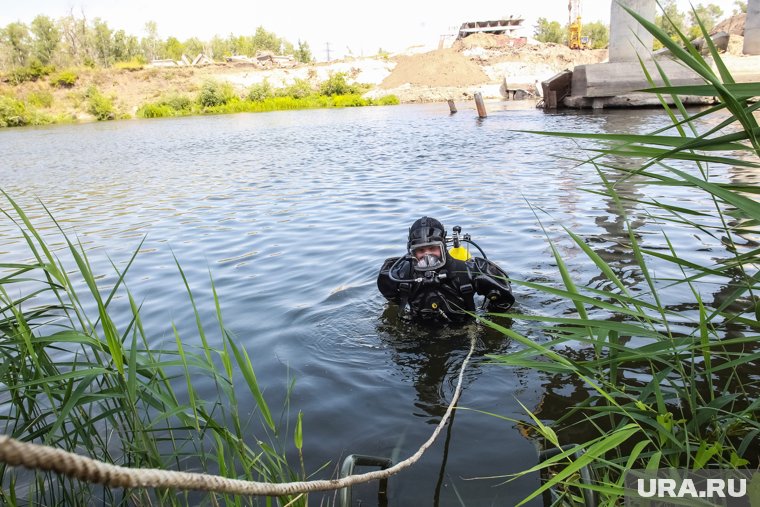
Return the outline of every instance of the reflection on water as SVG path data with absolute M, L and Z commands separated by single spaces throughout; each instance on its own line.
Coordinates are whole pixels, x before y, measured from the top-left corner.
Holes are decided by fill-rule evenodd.
M 415 406 L 422 411 L 414 414 L 428 419 L 431 424 L 438 424 L 449 405 L 461 366 L 470 349 L 472 340 L 475 340 L 473 365 L 464 372 L 464 388 L 477 377 L 480 366 L 477 359 L 487 354 L 502 354 L 509 350 L 511 342 L 507 337 L 491 328 L 476 322 L 441 328 L 416 323 L 400 317 L 398 306 L 388 305 L 382 315 L 377 328 L 378 337 L 391 353 L 391 358 L 407 381 L 412 383 L 417 393 Z M 503 319 L 496 319 L 499 325 L 508 328 L 511 322 Z
M 144 247 L 126 281 L 143 309 L 143 322 L 155 346 L 172 346 L 172 321 L 185 341 L 195 336 L 193 315 L 175 264 L 175 256 L 187 275 L 204 320 L 214 322 L 209 273 L 219 291 L 226 325 L 249 352 L 272 407 L 285 398 L 288 374 L 297 380 L 290 407 L 304 412 L 305 454 L 309 471 L 330 463 L 319 475 L 327 477 L 349 453 L 405 458 L 426 439 L 448 404 L 472 334 L 478 338 L 478 352 L 466 374 L 461 406 L 446 436 L 428 451 L 419 464 L 389 482 L 389 505 L 465 504 L 470 505 L 513 505 L 538 485 L 536 476 L 498 487 L 500 480 L 466 480 L 515 473 L 537 462 L 535 443 L 525 438 L 516 426 L 478 411 L 525 420 L 521 403 L 550 420 L 576 388 L 529 370 L 513 370 L 487 365 L 486 353 L 509 353 L 520 348 L 496 332 L 476 324 L 436 332 L 400 321 L 378 292 L 374 281 L 383 259 L 404 252 L 407 227 L 421 215 L 435 216 L 450 229 L 458 224 L 514 279 L 556 283 L 559 276 L 545 236 L 556 242 L 578 284 L 605 289 L 594 267 L 577 261 L 580 251 L 561 229 L 564 224 L 585 239 L 635 292 L 644 284 L 621 245 L 629 242 L 617 205 L 601 195 L 583 191 L 598 184 L 596 170 L 570 160 L 581 155 L 575 142 L 524 134 L 520 130 L 556 130 L 606 132 L 655 129 L 663 117 L 652 111 L 543 112 L 490 109 L 488 119 L 480 121 L 465 109 L 451 116 L 445 104 L 289 112 L 0 130 L 4 164 L 0 172 L 0 187 L 25 207 L 46 235 L 55 238 L 55 229 L 36 200 L 41 199 L 66 231 L 83 243 L 105 288 L 116 282 L 109 258 L 121 269 L 144 237 Z M 652 249 L 662 226 L 644 215 L 637 202 L 674 189 L 643 187 L 633 178 L 616 183 L 635 234 Z M 564 300 L 515 285 L 516 313 L 560 315 L 573 309 Z M 705 262 L 726 257 L 726 249 L 708 237 L 667 224 L 670 239 L 675 245 L 701 242 L 705 247 L 684 253 L 687 258 Z M 0 250 L 5 260 L 23 257 L 23 243 L 9 222 L 0 222 Z M 546 340 L 529 321 L 514 320 L 512 330 L 539 341 Z M 753 177 L 740 169 L 715 169 L 715 176 L 737 182 Z M 710 204 L 676 196 L 694 210 L 710 212 Z M 376 491 L 358 489 L 355 497 L 376 503 Z M 113 304 L 126 310 L 117 325 L 126 325 L 128 302 L 122 297 Z M 684 303 L 678 293 L 668 294 L 667 305 Z M 57 253 L 65 258 L 59 238 L 53 240 Z M 252 410 L 254 400 L 241 400 L 245 410 Z

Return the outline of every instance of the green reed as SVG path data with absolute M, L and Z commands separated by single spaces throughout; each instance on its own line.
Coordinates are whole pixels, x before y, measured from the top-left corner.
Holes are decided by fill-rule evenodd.
M 642 286 L 633 291 L 625 278 L 586 243 L 582 237 L 565 228 L 568 237 L 583 254 L 582 262 L 593 265 L 608 283 L 606 291 L 577 285 L 558 248 L 548 240 L 563 284 L 555 286 L 516 281 L 525 288 L 565 298 L 576 312 L 561 315 L 509 315 L 514 319 L 532 320 L 550 340 L 540 344 L 509 329 L 488 323 L 524 346 L 518 353 L 492 358 L 498 364 L 541 369 L 563 381 L 581 379 L 589 395 L 551 424 L 540 421 L 540 414 L 530 414 L 532 431 L 547 449 L 563 449 L 558 454 L 517 475 L 545 472 L 548 478 L 525 502 L 549 491 L 555 505 L 583 505 L 583 496 L 593 495 L 601 505 L 619 505 L 622 499 L 624 474 L 630 468 L 735 468 L 760 466 L 760 386 L 756 377 L 760 361 L 760 296 L 760 248 L 750 240 L 741 248 L 742 237 L 757 234 L 760 217 L 760 205 L 753 197 L 760 192 L 758 185 L 718 183 L 710 179 L 711 164 L 760 168 L 760 131 L 756 118 L 760 103 L 749 100 L 760 95 L 760 83 L 735 83 L 702 26 L 716 71 L 681 33 L 682 47 L 652 23 L 629 11 L 676 59 L 705 79 L 704 86 L 671 86 L 663 70 L 656 66 L 664 85 L 655 87 L 652 75 L 650 92 L 659 96 L 671 124 L 649 134 L 587 134 L 544 132 L 540 134 L 579 139 L 594 143 L 592 158 L 576 161 L 598 172 L 599 188 L 588 190 L 612 201 L 625 222 L 626 240 L 620 247 L 630 254 Z M 676 244 L 662 231 L 662 249 L 647 248 L 631 224 L 624 204 L 644 206 L 653 220 L 689 228 L 712 239 L 730 253 L 729 258 L 705 265 L 687 259 L 684 253 L 702 245 Z M 636 185 L 671 186 L 700 195 L 714 209 L 709 213 L 694 211 L 671 201 L 633 200 L 619 191 L 618 184 L 634 177 Z M 715 96 L 719 103 L 697 112 L 686 110 L 678 95 Z M 679 277 L 660 277 L 650 266 L 653 259 L 674 267 Z M 676 289 L 683 295 L 678 306 L 664 304 L 664 292 Z M 563 435 L 580 428 L 587 441 L 569 442 Z M 706 132 L 698 133 L 697 120 L 713 119 Z M 712 304 L 705 298 L 717 287 L 725 288 Z M 592 480 L 583 479 L 582 471 L 589 471 Z
M 218 328 L 210 332 L 202 321 L 186 276 L 177 263 L 195 319 L 197 334 L 187 341 L 173 324 L 174 341 L 157 347 L 144 327 L 140 313 L 141 307 L 127 287 L 126 276 L 137 256 L 139 246 L 122 270 L 112 264 L 117 279 L 109 289 L 101 288 L 84 249 L 58 227 L 57 235 L 66 242 L 64 254 L 72 258 L 74 266 L 63 265 L 21 208 L 5 194 L 9 207 L 2 210 L 4 218 L 15 223 L 32 261 L 0 264 L 0 431 L 16 439 L 45 444 L 128 467 L 199 471 L 235 478 L 279 483 L 304 478 L 305 472 L 293 470 L 286 460 L 290 431 L 287 427 L 289 390 L 280 416 L 272 412 L 258 383 L 249 354 L 224 325 L 220 301 L 211 281 Z M 0 465 L 0 504 L 83 505 L 98 503 L 117 505 L 272 504 L 273 500 L 168 491 L 114 490 L 88 485 L 50 473 L 30 472 Z M 119 327 L 115 322 L 114 300 L 128 301 L 128 323 Z M 253 400 L 258 413 L 253 416 L 241 414 L 240 402 Z M 194 386 L 215 385 L 215 397 L 203 399 Z M 293 445 L 301 453 L 303 428 L 299 415 Z M 283 504 L 306 505 L 305 497 L 279 499 Z

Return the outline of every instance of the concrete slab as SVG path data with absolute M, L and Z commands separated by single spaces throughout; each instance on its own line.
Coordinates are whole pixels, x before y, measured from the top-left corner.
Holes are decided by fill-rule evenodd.
M 574 68 L 571 85 L 571 96 L 565 99 L 564 104 L 568 107 L 596 108 L 609 107 L 641 107 L 659 105 L 657 98 L 650 94 L 642 94 L 637 91 L 650 87 L 639 62 L 617 62 L 578 66 Z M 760 82 L 760 55 L 723 55 L 722 59 L 736 82 Z M 692 70 L 668 58 L 658 58 L 657 61 L 672 85 L 695 85 L 704 84 L 704 80 Z M 646 67 L 658 87 L 665 85 L 653 60 L 645 61 Z M 683 97 L 685 103 L 700 104 L 711 99 L 702 97 Z
M 615 62 L 580 66 L 574 67 L 571 88 L 571 96 L 596 97 L 609 97 L 627 94 L 650 87 L 645 74 L 639 62 Z M 694 71 L 669 59 L 657 60 L 672 85 L 703 84 L 702 80 Z M 658 86 L 665 85 L 653 60 L 644 61 L 647 70 Z

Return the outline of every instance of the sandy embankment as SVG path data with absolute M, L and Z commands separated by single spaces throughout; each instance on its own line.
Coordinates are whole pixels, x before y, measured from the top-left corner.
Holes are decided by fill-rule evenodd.
M 594 63 L 606 60 L 607 50 L 573 51 L 564 46 L 552 44 L 529 44 L 520 48 L 510 47 L 510 40 L 503 36 L 476 34 L 454 44 L 451 48 L 425 52 L 413 51 L 385 58 L 357 58 L 317 64 L 303 64 L 288 68 L 262 68 L 252 63 L 227 63 L 193 67 L 147 68 L 136 70 L 79 70 L 79 79 L 73 88 L 55 88 L 45 81 L 26 83 L 14 88 L 8 93 L 22 98 L 43 92 L 53 95 L 54 113 L 85 121 L 93 118 L 84 110 L 84 92 L 93 86 L 112 98 L 118 115 L 134 116 L 141 106 L 169 95 L 195 95 L 208 80 L 231 82 L 243 97 L 251 85 L 267 80 L 274 88 L 292 84 L 297 79 L 307 80 L 316 87 L 333 73 L 341 72 L 346 74 L 350 82 L 372 85 L 367 95 L 374 98 L 391 94 L 396 95 L 402 103 L 439 102 L 451 99 L 457 101 L 472 99 L 475 92 L 480 92 L 485 99 L 506 99 L 508 90 L 526 90 L 528 99 L 536 90 L 535 84 L 563 70 L 585 63 Z M 0 82 L 0 92 L 12 86 Z
M 345 72 L 352 82 L 369 84 L 375 86 L 367 95 L 374 98 L 393 93 L 404 103 L 445 101 L 449 99 L 470 99 L 478 91 L 486 98 L 505 99 L 508 91 L 523 90 L 529 94 L 536 93 L 536 84 L 565 69 L 571 69 L 576 65 L 601 62 L 607 59 L 607 50 L 573 51 L 562 45 L 533 43 L 520 48 L 510 47 L 507 37 L 477 34 L 455 43 L 453 47 L 432 51 L 397 55 L 387 59 L 375 58 L 358 58 L 285 69 L 246 70 L 235 73 L 226 72 L 217 74 L 215 78 L 227 80 L 241 89 L 266 80 L 275 87 L 290 85 L 296 78 L 318 83 L 334 72 Z

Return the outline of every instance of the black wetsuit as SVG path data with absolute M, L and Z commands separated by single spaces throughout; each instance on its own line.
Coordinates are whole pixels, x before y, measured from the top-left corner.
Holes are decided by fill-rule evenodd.
M 380 291 L 388 300 L 398 305 L 403 309 L 408 305 L 412 317 L 425 320 L 461 322 L 470 318 L 470 313 L 475 311 L 474 294 L 485 295 L 484 308 L 488 311 L 504 311 L 511 307 L 515 301 L 506 273 L 495 264 L 483 258 L 476 257 L 466 261 L 457 260 L 447 255 L 446 265 L 435 271 L 422 272 L 414 270 L 411 256 L 401 258 L 397 257 L 386 259 L 378 275 L 377 284 Z M 392 277 L 399 281 L 392 280 L 390 271 L 393 266 Z

